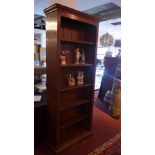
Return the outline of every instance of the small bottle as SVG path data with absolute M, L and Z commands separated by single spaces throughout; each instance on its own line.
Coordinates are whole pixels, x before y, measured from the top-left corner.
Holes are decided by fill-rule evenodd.
M 81 60 L 81 64 L 85 64 L 85 56 L 84 51 L 82 51 Z

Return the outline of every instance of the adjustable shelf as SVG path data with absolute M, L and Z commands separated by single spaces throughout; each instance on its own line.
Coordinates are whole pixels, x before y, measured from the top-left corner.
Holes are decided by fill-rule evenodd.
M 60 93 L 61 92 L 72 90 L 83 88 L 87 87 L 91 87 L 93 85 L 91 84 L 83 84 L 85 85 L 73 86 L 68 86 L 65 88 L 60 89 Z
M 60 128 L 62 129 L 76 123 L 80 121 L 89 117 L 89 115 L 81 114 L 83 113 L 79 113 L 71 117 L 71 115 L 69 119 L 68 117 L 68 119 L 63 121 L 62 123 L 61 121 L 61 127 Z
M 68 110 L 68 109 L 81 105 L 86 104 L 92 101 L 88 99 L 79 99 L 78 101 L 74 101 L 74 103 L 70 105 L 62 105 L 62 108 L 61 106 L 60 111 Z
M 70 130 L 68 131 L 70 132 L 66 131 L 63 133 L 62 134 L 61 139 L 62 139 L 60 144 L 60 148 L 59 152 L 60 152 L 64 149 L 72 145 L 72 144 L 77 142 L 87 137 L 88 135 L 89 137 L 92 133 L 93 132 L 86 129 L 80 128 L 73 128 Z
M 79 44 L 90 45 L 94 45 L 96 43 L 90 42 L 81 41 L 73 40 L 62 39 L 60 40 L 61 42 L 72 43 Z

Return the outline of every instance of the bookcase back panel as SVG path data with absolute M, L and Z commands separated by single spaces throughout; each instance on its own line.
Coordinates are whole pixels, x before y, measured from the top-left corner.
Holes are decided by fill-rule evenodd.
M 60 104 L 67 106 L 72 106 L 73 103 L 74 105 L 74 103 L 82 100 L 83 99 L 91 100 L 91 96 L 90 96 L 92 88 L 93 87 L 87 87 L 85 88 L 72 90 L 70 91 L 64 91 L 62 94 L 62 103 Z
M 81 121 L 74 125 L 76 126 L 74 127 L 81 128 L 85 129 L 90 130 L 91 126 L 91 118 L 89 117 Z
M 85 116 L 87 114 L 86 111 L 85 112 L 82 108 L 84 107 L 81 105 L 76 107 L 75 107 L 71 109 L 66 110 L 62 112 L 61 113 L 60 115 L 61 119 L 60 123 L 62 124 L 66 121 L 69 122 L 67 121 L 73 119 L 77 120 L 75 119 L 81 116 Z
M 72 126 L 68 126 L 68 127 L 63 129 L 62 131 L 61 129 L 60 136 L 60 141 L 62 144 L 62 146 L 67 144 L 71 142 L 72 141 L 76 141 L 76 138 L 77 140 L 80 136 L 81 137 L 89 132 L 88 126 L 91 126 L 89 125 L 87 126 L 85 125 L 81 127 L 80 123 L 85 121 L 83 120 L 81 121 L 77 124 L 73 124 Z M 87 123 L 88 125 L 88 122 Z
M 78 21 L 63 17 L 61 17 L 61 38 L 68 40 L 75 40 L 90 42 L 94 42 L 95 44 L 96 38 L 96 28 L 95 26 L 84 23 Z

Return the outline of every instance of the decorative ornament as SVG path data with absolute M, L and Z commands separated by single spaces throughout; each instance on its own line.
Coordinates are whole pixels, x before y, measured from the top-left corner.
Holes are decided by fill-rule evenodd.
M 100 37 L 100 42 L 101 46 L 106 47 L 112 46 L 114 41 L 113 36 L 108 33 L 106 33 Z
M 79 64 L 80 63 L 80 59 L 81 55 L 80 50 L 81 49 L 77 48 L 75 50 L 75 64 Z
M 60 55 L 61 63 L 62 65 L 66 65 L 66 60 L 65 51 L 63 51 L 61 57 Z
M 66 50 L 67 51 L 63 50 L 61 56 L 60 55 L 61 63 L 62 65 L 66 65 L 66 54 L 70 51 Z
M 69 86 L 75 86 L 75 80 L 74 75 L 73 77 L 70 73 L 68 76 L 68 82 Z
M 77 85 L 83 85 L 84 81 L 83 82 L 84 77 L 84 73 L 82 71 L 78 71 L 77 80 Z

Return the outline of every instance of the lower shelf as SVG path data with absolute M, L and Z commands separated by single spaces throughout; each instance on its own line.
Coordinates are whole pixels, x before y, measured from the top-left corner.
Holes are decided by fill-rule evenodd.
M 63 111 L 74 107 L 84 104 L 89 103 L 92 101 L 89 99 L 77 99 L 79 100 L 69 103 L 65 103 L 61 106 L 60 111 Z M 72 104 L 71 105 L 71 103 L 72 103 Z
M 61 123 L 61 129 L 62 129 L 68 126 L 76 123 L 89 117 L 89 115 L 87 115 L 80 113 L 78 113 L 72 117 L 69 118 Z
M 69 131 L 68 129 L 68 132 L 64 132 L 66 133 L 61 135 L 61 140 L 60 149 L 57 151 L 60 151 L 70 146 L 86 137 L 92 134 L 92 131 L 90 131 L 86 129 L 80 128 L 75 128 L 77 127 L 71 129 L 73 130 Z

